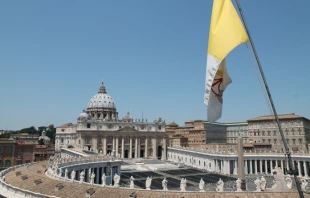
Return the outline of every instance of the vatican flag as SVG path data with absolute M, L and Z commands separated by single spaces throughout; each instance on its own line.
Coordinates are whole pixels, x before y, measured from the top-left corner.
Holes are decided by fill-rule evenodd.
M 206 76 L 205 91 L 204 98 L 204 102 L 207 107 L 208 122 L 213 122 L 219 119 L 222 113 L 223 93 L 226 87 L 232 82 L 227 72 L 225 58 L 230 51 L 240 44 L 248 41 L 248 38 L 242 23 L 231 1 L 232 0 L 214 0 L 213 4 L 211 20 L 209 37 Z

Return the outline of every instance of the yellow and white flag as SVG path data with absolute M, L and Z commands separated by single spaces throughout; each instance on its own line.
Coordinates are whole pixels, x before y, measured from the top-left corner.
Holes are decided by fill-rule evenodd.
M 207 107 L 208 122 L 213 122 L 217 120 L 221 117 L 222 111 L 223 93 L 226 87 L 232 82 L 227 72 L 225 58 L 228 54 L 233 49 L 240 44 L 248 41 L 248 38 L 242 23 L 231 1 L 232 0 L 214 0 L 213 4 L 211 20 L 209 37 L 206 76 L 205 91 L 204 98 L 204 102 Z

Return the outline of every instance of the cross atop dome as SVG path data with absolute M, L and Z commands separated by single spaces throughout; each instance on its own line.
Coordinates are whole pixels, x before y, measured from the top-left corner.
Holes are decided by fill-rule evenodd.
M 102 84 L 99 89 L 98 93 L 107 93 L 106 90 L 106 89 L 104 85 L 104 84 L 102 80 Z

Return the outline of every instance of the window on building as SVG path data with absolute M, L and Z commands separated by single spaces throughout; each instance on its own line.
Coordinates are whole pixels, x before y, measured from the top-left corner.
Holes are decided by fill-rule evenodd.
M 91 124 L 89 122 L 87 125 L 87 128 L 90 128 L 91 126 Z
M 0 167 L 4 166 L 3 165 L 2 160 L 0 160 Z
M 5 162 L 5 166 L 8 167 L 12 166 L 11 165 L 11 161 L 10 160 L 6 160 Z
M 293 145 L 297 144 L 296 143 L 296 139 L 291 140 L 293 141 Z
M 268 139 L 268 143 L 271 143 L 271 139 Z
M 11 152 L 11 147 L 6 147 L 6 152 Z
M 4 152 L 3 151 L 3 147 L 0 147 L 0 153 Z
M 265 136 L 265 131 L 263 131 L 262 134 L 262 136 Z
M 18 165 L 22 164 L 22 161 L 20 160 L 15 161 L 17 162 L 17 166 Z
M 62 139 L 61 137 L 61 143 L 65 142 L 64 141 L 63 137 Z
M 290 143 L 289 139 L 286 139 L 287 144 L 289 144 Z
M 262 139 L 262 143 L 265 143 L 265 139 Z
M 274 144 L 277 144 L 277 139 L 274 139 Z
M 161 126 L 158 126 L 158 129 L 161 130 Z
M 277 135 L 275 129 L 273 132 L 275 137 Z
M 271 136 L 271 131 L 268 131 L 268 136 Z
M 302 139 L 299 139 L 299 144 L 302 144 Z

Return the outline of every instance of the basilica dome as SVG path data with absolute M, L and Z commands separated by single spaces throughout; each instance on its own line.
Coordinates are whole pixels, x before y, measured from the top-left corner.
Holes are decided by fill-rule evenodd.
M 104 84 L 102 82 L 102 84 L 99 89 L 98 93 L 91 98 L 88 104 L 88 105 L 87 109 L 94 109 L 103 108 L 116 109 L 116 106 L 111 96 L 107 94 Z
M 84 111 L 79 115 L 79 119 L 88 119 L 89 115 Z

